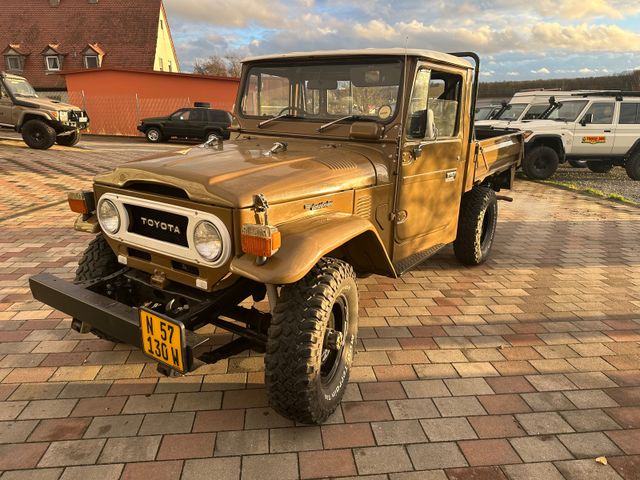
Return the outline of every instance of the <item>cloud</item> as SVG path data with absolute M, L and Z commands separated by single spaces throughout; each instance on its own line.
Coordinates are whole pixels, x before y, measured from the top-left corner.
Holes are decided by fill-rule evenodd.
M 551 72 L 548 68 L 544 67 L 542 67 L 536 70 L 531 70 L 530 72 L 534 74 L 542 74 L 547 75 L 551 73 Z
M 519 72 L 515 71 L 511 71 L 506 73 L 507 76 L 519 76 L 520 74 Z
M 232 27 L 246 27 L 254 23 L 261 25 L 275 27 L 282 22 L 281 18 L 286 18 L 288 10 L 286 6 L 278 0 L 273 0 L 266 2 L 259 0 L 216 0 L 214 7 L 210 1 L 198 0 L 164 0 L 170 18 L 178 18 L 194 22 L 201 22 L 213 25 Z M 303 2 L 299 7 L 305 7 Z

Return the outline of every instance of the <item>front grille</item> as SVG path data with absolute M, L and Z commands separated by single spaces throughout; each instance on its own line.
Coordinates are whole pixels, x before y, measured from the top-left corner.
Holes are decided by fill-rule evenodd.
M 188 247 L 187 233 L 188 218 L 182 215 L 148 208 L 135 205 L 124 204 L 129 216 L 129 226 L 128 231 L 143 236 L 173 244 Z

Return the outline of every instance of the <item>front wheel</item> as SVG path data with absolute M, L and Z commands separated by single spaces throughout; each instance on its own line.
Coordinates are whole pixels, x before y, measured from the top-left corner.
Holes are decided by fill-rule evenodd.
M 490 253 L 494 240 L 497 224 L 498 208 L 496 194 L 492 189 L 485 187 L 476 187 L 462 196 L 456 241 L 453 244 L 455 255 L 460 262 L 466 265 L 478 265 L 486 261 Z
M 613 166 L 613 165 L 608 163 L 595 161 L 587 161 L 587 166 L 589 170 L 595 173 L 607 173 L 612 170 Z
M 59 145 L 71 147 L 76 145 L 80 141 L 81 137 L 81 132 L 78 130 L 76 130 L 72 133 L 67 135 L 57 136 L 56 141 Z
M 637 152 L 628 159 L 627 160 L 625 165 L 625 169 L 629 177 L 634 180 L 640 180 L 640 152 Z
M 31 148 L 44 150 L 53 146 L 56 140 L 56 132 L 53 127 L 41 120 L 33 119 L 28 121 L 22 126 L 21 131 L 22 137 L 25 143 Z
M 559 163 L 559 158 L 557 152 L 553 149 L 547 146 L 538 146 L 531 150 L 525 157 L 522 163 L 523 170 L 527 177 L 536 180 L 544 180 L 550 178 L 557 170 Z
M 151 127 L 146 130 L 145 135 L 148 141 L 152 143 L 158 143 L 163 141 L 164 137 L 160 129 L 156 127 Z
M 327 257 L 322 259 L 298 282 L 282 287 L 269 328 L 265 360 L 265 379 L 271 404 L 276 411 L 295 421 L 310 424 L 320 424 L 335 411 L 345 392 L 355 348 L 358 324 L 358 297 L 354 271 L 350 265 L 343 261 Z

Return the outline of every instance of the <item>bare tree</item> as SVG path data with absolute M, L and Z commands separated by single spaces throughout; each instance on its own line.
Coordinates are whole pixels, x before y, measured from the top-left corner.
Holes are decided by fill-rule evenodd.
M 239 77 L 241 72 L 241 59 L 239 56 L 230 54 L 223 56 L 210 56 L 208 59 L 195 61 L 193 70 L 195 74 L 222 76 L 227 77 Z

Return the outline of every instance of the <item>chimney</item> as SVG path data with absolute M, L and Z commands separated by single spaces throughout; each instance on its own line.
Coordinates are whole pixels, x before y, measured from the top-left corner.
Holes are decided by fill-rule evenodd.
M 49 0 L 50 6 L 55 7 L 59 6 L 60 4 L 60 0 Z

